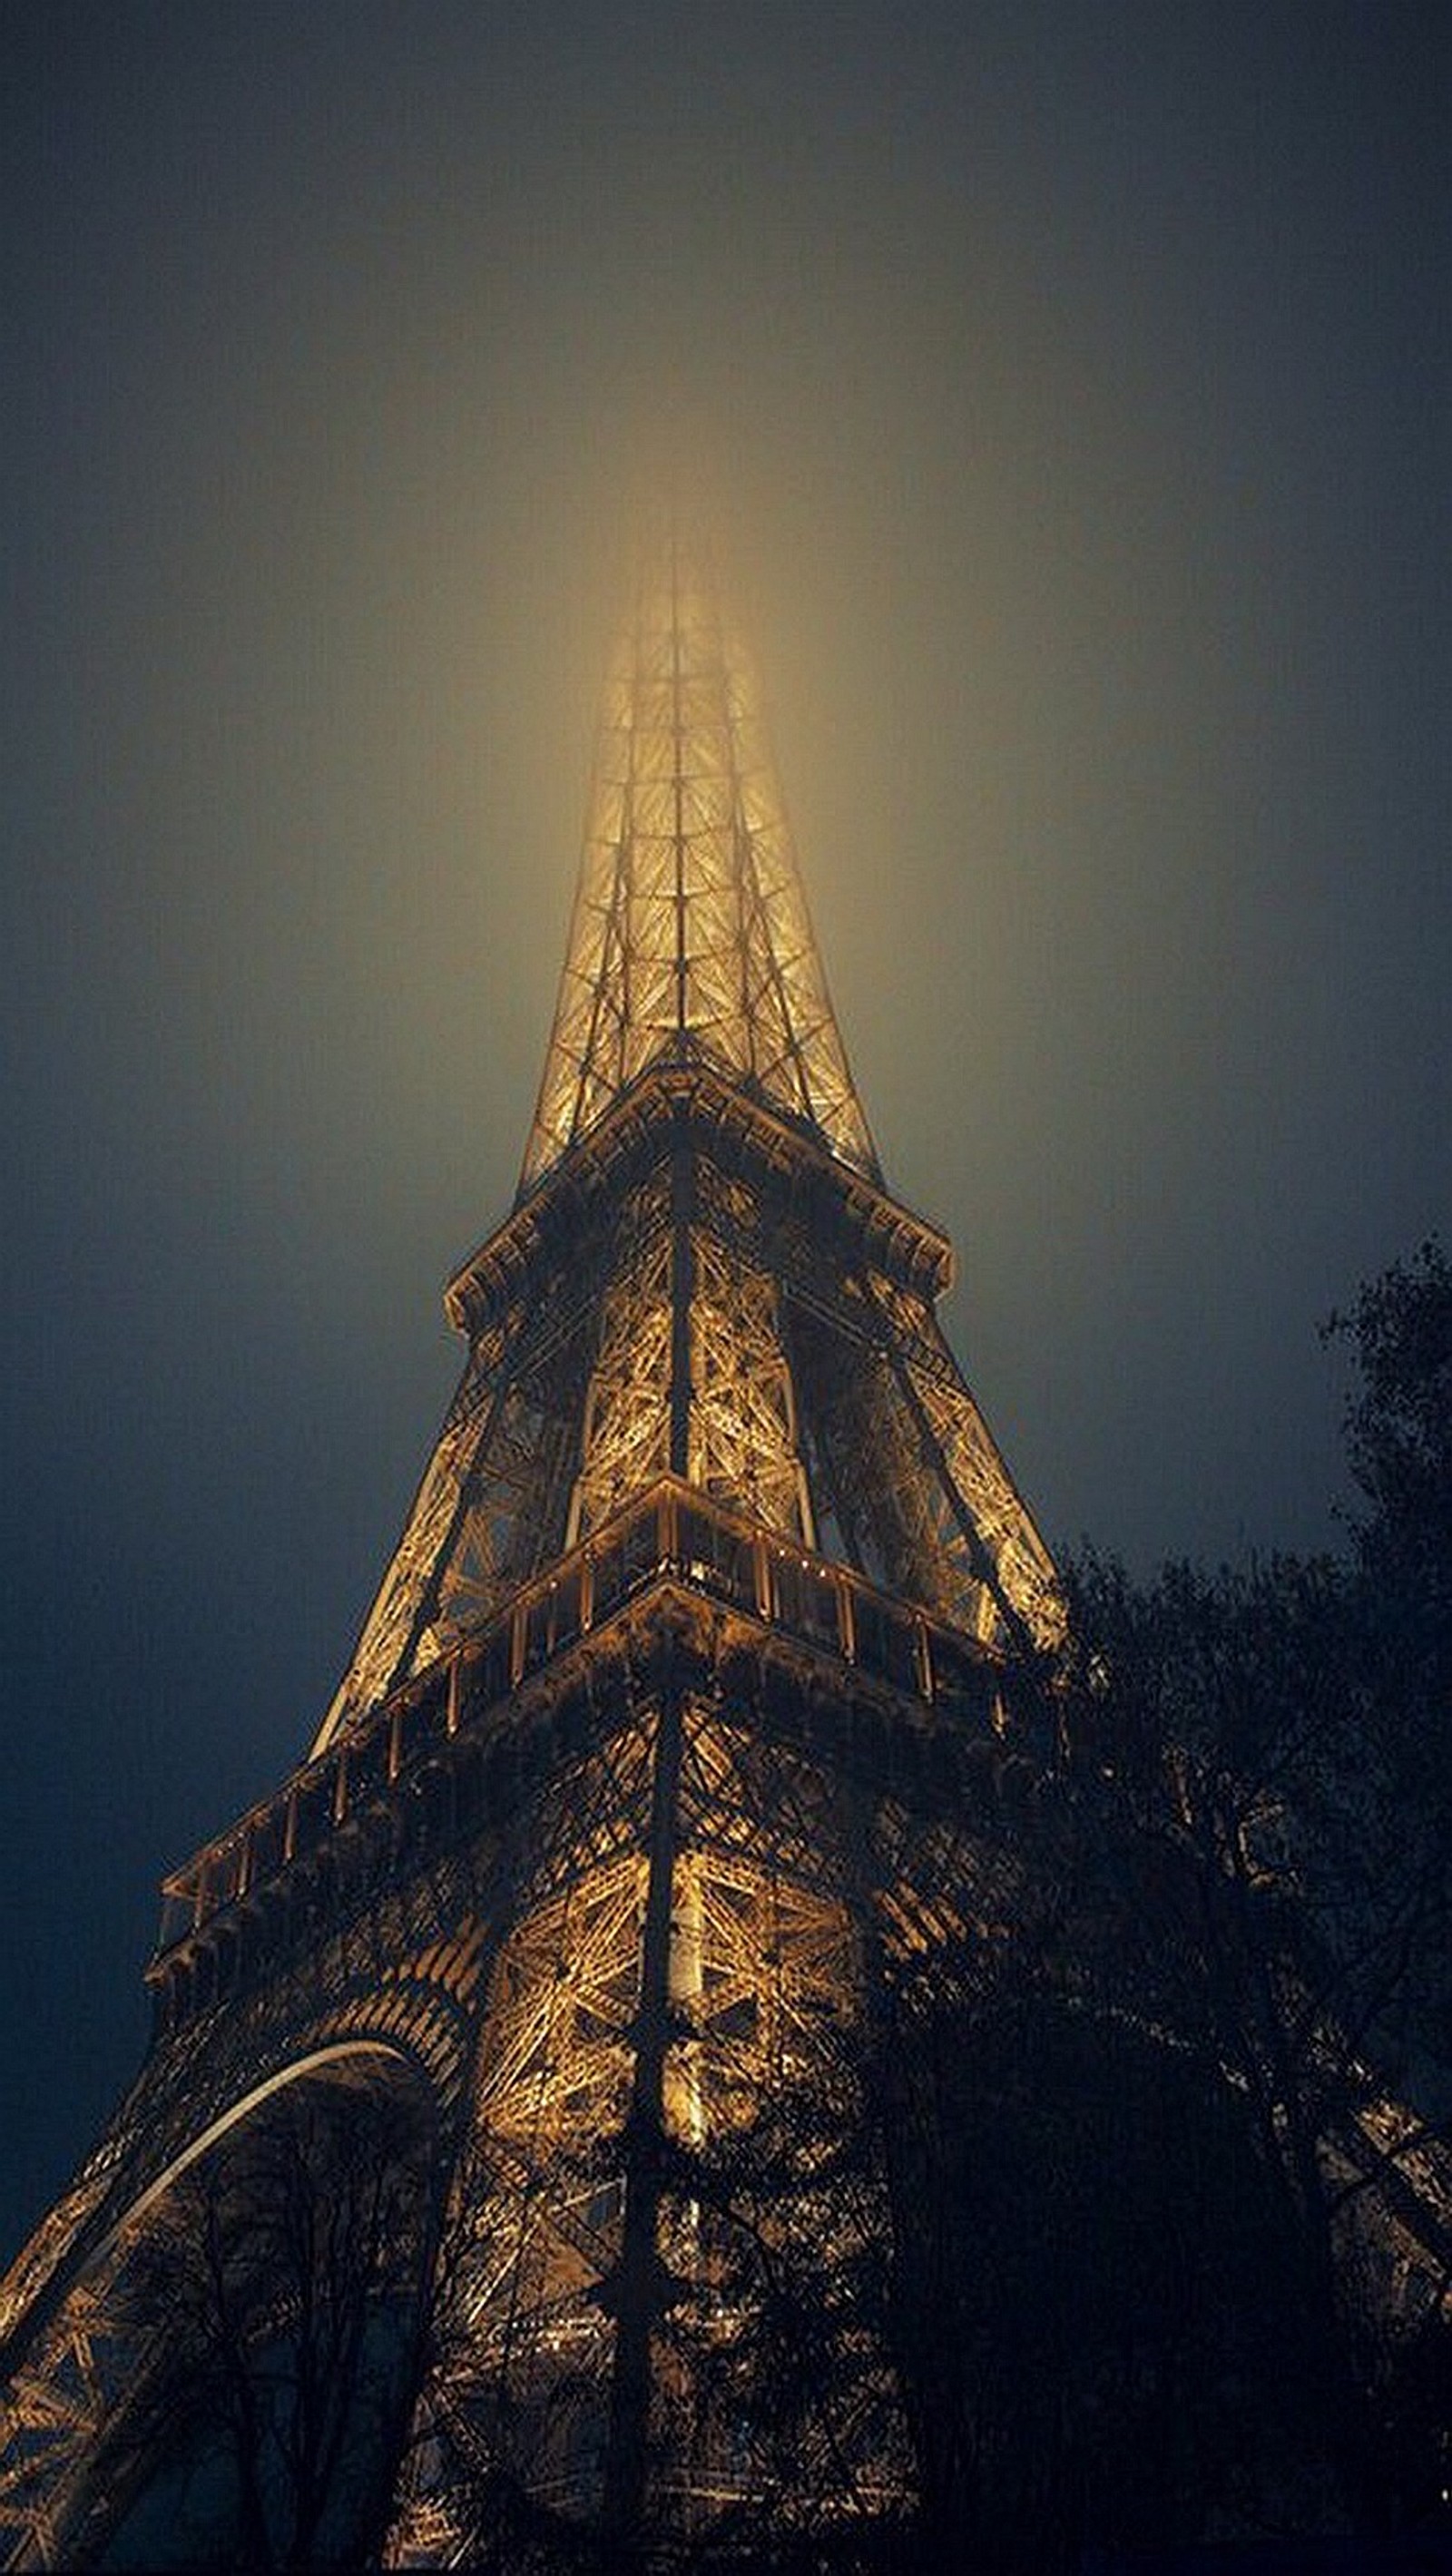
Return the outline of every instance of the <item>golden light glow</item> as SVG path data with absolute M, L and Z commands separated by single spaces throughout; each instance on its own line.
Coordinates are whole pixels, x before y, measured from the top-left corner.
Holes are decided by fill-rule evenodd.
M 902 2506 L 912 2482 L 882 2331 L 855 2295 L 886 2232 L 880 2155 L 842 2155 L 861 2125 L 867 1947 L 930 1949 L 958 1919 L 959 1824 L 923 1821 L 837 1754 L 837 1740 L 875 1728 L 898 1766 L 993 1733 L 1016 1657 L 1062 1633 L 1055 1573 L 935 1319 L 950 1247 L 886 1193 L 834 1021 L 747 667 L 697 561 L 672 541 L 647 569 L 609 686 L 580 887 L 542 1089 L 515 1211 L 449 1283 L 447 1310 L 469 1339 L 463 1377 L 337 1698 L 294 1780 L 170 1879 L 158 1992 L 157 2110 L 138 2127 L 127 2210 L 142 2225 L 157 2172 L 143 2160 L 169 2122 L 183 2144 L 205 2079 L 222 2109 L 249 2098 L 267 2048 L 281 2073 L 332 2046 L 402 2048 L 439 2070 L 452 2174 L 439 2220 L 443 2289 L 390 2549 L 397 2564 L 485 2558 L 499 2540 L 480 2520 L 502 2491 L 598 2530 L 700 2533 L 729 2505 L 803 2528 Z M 16 2381 L 0 2513 L 42 2560 L 106 2506 L 94 2487 L 99 2425 L 126 2356 L 105 2357 L 106 2247 L 94 2244 Z M 796 2348 L 808 2312 L 831 2352 Z
M 744 648 L 725 623 L 707 574 L 677 540 L 641 573 L 634 618 L 622 638 L 606 689 L 581 875 L 556 1017 L 521 1183 L 527 1190 L 652 1061 L 696 1050 L 754 1085 L 775 1105 L 810 1122 L 844 1161 L 875 1176 L 875 1153 L 830 1004 L 761 716 L 757 685 Z
M 604 1750 L 559 1781 L 539 1821 L 534 1893 L 495 1961 L 481 2042 L 471 2145 L 462 2164 L 470 2206 L 454 2333 L 426 2401 L 435 2428 L 430 2467 L 395 2536 L 400 2556 L 427 2545 L 470 2548 L 469 2463 L 478 2454 L 500 2460 L 538 2503 L 586 2520 L 600 2511 L 612 2340 L 609 2320 L 619 2304 L 629 2166 L 625 2145 L 646 1994 L 650 1871 L 643 1848 L 661 1720 L 649 1707 Z M 654 2239 L 673 2281 L 669 2317 L 654 2321 L 658 2426 L 679 2418 L 665 2454 L 690 2473 L 668 2510 L 690 2527 L 771 2483 L 771 2427 L 741 2413 L 752 2341 L 766 2332 L 763 2271 L 808 2244 L 817 2265 L 845 2264 L 858 2253 L 866 2215 L 821 2169 L 824 2147 L 850 2112 L 851 2067 L 842 2045 L 854 2022 L 860 1969 L 820 1779 L 787 1758 L 764 1766 L 750 1735 L 695 1703 L 685 1713 L 664 1975 L 659 2119 L 673 2146 L 702 2161 L 660 2192 Z M 822 2428 L 810 2478 L 818 2510 L 833 2492 L 840 2510 L 854 2475 L 892 2475 L 878 2424 Z M 765 2118 L 781 2132 L 732 2211 L 719 2179 Z
M 646 559 L 607 689 L 590 820 L 559 1001 L 515 1217 L 450 1290 L 450 1311 L 471 1330 L 470 1361 L 406 1527 L 315 1749 L 322 1750 L 397 1685 L 492 1616 L 523 1580 L 627 1506 L 667 1470 L 810 1547 L 832 1508 L 856 1529 L 848 1552 L 879 1580 L 988 1643 L 1019 1635 L 1051 1649 L 1064 1633 L 1055 1570 L 937 1325 L 929 1296 L 873 1261 L 835 1286 L 799 1226 L 795 1276 L 782 1276 L 788 1237 L 764 1222 L 761 1188 L 786 1148 L 770 1121 L 816 1145 L 890 1242 L 904 1243 L 917 1224 L 882 1195 L 874 1149 L 833 1016 L 746 657 L 717 604 L 705 562 L 672 536 Z M 620 1163 L 621 1187 L 586 1240 L 572 1202 L 554 1221 L 571 1229 L 563 1252 L 549 1256 L 551 1185 L 580 1169 L 582 1155 Z M 748 1177 L 713 1139 L 726 1100 L 762 1106 L 764 1166 Z M 696 1102 L 686 1168 L 664 1138 L 645 1175 L 630 1166 L 629 1112 L 667 1122 Z M 816 1471 L 804 1451 L 798 1357 L 814 1341 L 827 1359 L 814 1391 Z M 730 1092 L 667 1092 L 702 1067 Z M 481 1321 L 471 1299 L 493 1255 L 489 1303 Z M 825 1342 L 819 1330 L 824 1298 L 837 1310 Z M 928 1258 L 936 1294 L 947 1247 Z

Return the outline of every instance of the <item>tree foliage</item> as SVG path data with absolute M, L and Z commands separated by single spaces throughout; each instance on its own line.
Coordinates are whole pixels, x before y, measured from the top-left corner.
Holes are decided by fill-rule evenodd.
M 1415 1609 L 1421 1644 L 1445 1646 L 1452 1613 L 1452 1263 L 1435 1237 L 1362 1287 L 1350 1310 L 1330 1317 L 1324 1337 L 1350 1346 L 1355 1377 L 1344 1420 L 1348 1463 L 1367 1508 L 1353 1527 L 1361 1563 Z
M 136 2353 L 135 2385 L 115 2427 L 107 2483 L 120 2512 L 101 2557 L 107 2566 L 235 2566 L 257 2571 L 349 2567 L 377 2558 L 419 2363 L 420 2278 L 428 2253 L 424 2142 L 415 2106 L 359 2085 L 318 2086 L 299 2081 L 179 2178 L 144 2225 L 121 2278 L 118 2314 Z
M 1091 1555 L 1073 1573 L 1079 1662 L 1068 1687 L 1068 1787 L 1113 1948 L 1111 1981 L 1123 2012 L 1170 2033 L 1235 2105 L 1294 2262 L 1303 2372 L 1327 2473 L 1314 2509 L 1362 2524 L 1394 2523 L 1433 2508 L 1446 2482 L 1452 2193 L 1445 2124 L 1452 2093 L 1449 1735 L 1452 1651 L 1452 1269 L 1435 1244 L 1371 1282 L 1328 1332 L 1350 1344 L 1354 1375 L 1346 1413 L 1348 1460 L 1363 1501 L 1346 1554 L 1306 1559 L 1283 1555 L 1215 1571 L 1171 1563 L 1145 1584 Z M 1249 2275 L 1242 2292 L 1272 2351 L 1283 2343 L 1287 2309 Z
M 951 1986 L 919 2002 L 897 2034 L 889 2161 L 898 2223 L 892 2315 L 899 2372 L 909 2405 L 920 2484 L 920 2541 L 933 2565 L 982 2565 L 1032 2576 L 1078 2567 L 1084 2551 L 1194 2539 L 1213 2510 L 1251 2512 L 1281 2459 L 1306 2454 L 1305 2369 L 1313 2349 L 1297 2262 L 1232 2096 L 1195 2055 L 1129 2019 L 1103 2015 L 1087 1997 L 1009 1970 L 969 2009 Z M 1272 2345 L 1262 2331 L 1271 2302 L 1280 2322 Z
M 1390 1770 L 1405 1872 L 1421 1872 L 1423 1933 L 1411 1952 L 1400 2002 L 1402 2035 L 1420 2086 L 1446 2112 L 1452 2112 L 1452 1511 L 1452 1261 L 1434 1239 L 1363 1287 L 1348 1313 L 1331 1317 L 1326 1337 L 1350 1349 L 1354 1375 L 1345 1415 L 1348 1462 L 1363 1504 L 1351 1522 L 1357 1624 L 1366 1685 L 1373 1709 L 1378 1757 Z

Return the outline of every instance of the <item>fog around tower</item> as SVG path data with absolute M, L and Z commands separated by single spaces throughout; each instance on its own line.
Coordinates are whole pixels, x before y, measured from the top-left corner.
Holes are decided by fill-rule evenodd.
M 763 680 L 782 781 L 844 1039 L 892 1188 L 953 1234 L 962 1277 L 946 1318 L 970 1380 L 1046 1535 L 1157 1557 L 1327 1541 L 1340 1489 L 1336 1387 L 1318 1318 L 1447 1217 L 1447 32 L 1441 11 L 1104 5 L 747 12 L 382 6 L 123 9 L 13 3 L 4 14 L 7 620 L 4 766 L 6 1827 L 3 2096 L 13 2242 L 79 2155 L 137 2055 L 156 1878 L 298 1757 L 340 1673 L 455 1377 L 436 1286 L 512 1197 L 546 1046 L 579 851 L 595 717 L 637 497 L 684 460 L 710 493 Z

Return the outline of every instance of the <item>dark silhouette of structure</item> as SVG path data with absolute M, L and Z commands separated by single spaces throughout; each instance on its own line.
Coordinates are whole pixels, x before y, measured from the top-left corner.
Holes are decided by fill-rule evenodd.
M 870 2160 L 852 2157 L 855 2051 L 884 1965 L 961 1934 L 974 1906 L 962 1771 L 1033 1737 L 1034 1675 L 1063 1628 L 1056 1575 L 934 1318 L 952 1260 L 946 1239 L 888 1195 L 832 1013 L 747 665 L 699 553 L 670 537 L 649 551 L 607 690 L 586 850 L 555 1023 L 515 1208 L 445 1292 L 469 1356 L 397 1549 L 313 1750 L 287 1783 L 166 1880 L 151 2052 L 107 2134 L 0 2290 L 6 2395 L 0 2524 L 8 2564 L 339 2563 L 380 2544 L 393 2562 L 535 2564 L 584 2545 L 643 2554 L 727 2534 L 865 2531 L 901 2512 L 914 2486 L 900 2393 L 860 2289 L 885 2219 Z M 804 2261 L 815 2293 L 788 2330 Z

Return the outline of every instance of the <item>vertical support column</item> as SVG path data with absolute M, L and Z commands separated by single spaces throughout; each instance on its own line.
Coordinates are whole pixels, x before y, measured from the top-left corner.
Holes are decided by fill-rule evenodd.
M 675 2038 L 664 2080 L 664 2107 L 667 2130 L 672 2139 L 694 2150 L 702 2146 L 704 2129 L 698 2016 L 703 1987 L 704 1947 L 704 1895 L 699 1857 L 678 1853 L 675 1861 L 670 1928 L 668 1998 Z
M 675 532 L 671 534 L 671 647 L 675 882 L 674 894 L 675 932 L 676 1037 L 678 1045 L 685 1040 L 689 1023 L 688 907 L 686 881 L 686 828 L 684 794 L 684 727 L 682 705 L 682 639 L 679 590 L 679 566 Z
M 672 1911 L 683 1731 L 682 1694 L 670 1675 L 662 1691 L 655 1745 L 646 1908 L 642 1932 L 640 2000 L 635 2032 L 635 2067 L 625 2141 L 625 2191 L 620 2262 L 614 2285 L 615 2343 L 603 2501 L 606 2526 L 617 2549 L 628 2550 L 641 2535 L 647 2498 L 652 2335 L 664 2286 L 658 2244 L 667 2057 L 672 2035 L 671 2004 Z
M 694 1160 L 688 1136 L 682 1126 L 673 1142 L 671 1172 L 672 1269 L 671 1276 L 672 1320 L 670 1412 L 670 1472 L 684 1480 L 689 1474 L 691 1387 L 691 1311 L 694 1282 L 691 1223 L 694 1212 Z

